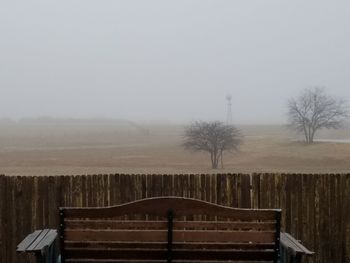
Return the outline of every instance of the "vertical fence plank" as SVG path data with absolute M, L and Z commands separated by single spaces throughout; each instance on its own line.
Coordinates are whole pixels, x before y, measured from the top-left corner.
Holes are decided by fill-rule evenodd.
M 5 256 L 6 250 L 6 227 L 7 223 L 6 218 L 7 220 L 6 212 L 7 214 L 6 194 L 7 189 L 6 186 L 6 179 L 7 179 L 4 175 L 0 175 L 0 258 L 6 260 L 6 254 Z M 3 261 L 1 260 L 0 260 L 1 263 Z
M 342 197 L 343 203 L 342 214 L 343 236 L 342 253 L 343 257 L 342 258 L 342 262 L 350 262 L 350 195 L 349 191 L 350 187 L 350 174 L 348 174 L 342 178 Z
M 316 247 L 315 245 L 316 259 L 316 263 L 321 257 L 322 259 L 322 242 L 321 238 L 320 213 L 320 207 L 321 197 L 323 193 L 322 192 L 321 176 L 317 175 L 314 175 L 315 181 L 315 212 L 314 216 L 315 218 L 315 238 L 314 236 Z
M 7 241 L 7 252 L 6 250 L 7 261 L 5 262 L 14 262 L 15 258 L 14 255 L 14 251 L 10 248 L 14 248 L 16 245 L 16 238 L 17 240 L 16 233 L 17 228 L 16 225 L 16 210 L 15 193 L 17 178 L 17 176 L 15 176 L 11 178 L 8 178 L 6 187 L 8 187 L 7 194 L 7 211 L 8 215 L 7 226 L 7 236 L 10 237 Z
M 201 198 L 202 200 L 206 200 L 206 185 L 205 174 L 202 174 L 197 176 L 200 178 L 200 186 Z
M 256 173 L 252 174 L 252 202 L 253 208 L 257 208 L 256 209 L 260 208 L 260 174 L 254 174 Z
M 251 192 L 250 175 L 242 175 L 244 174 L 240 175 L 241 179 L 241 203 L 240 207 L 245 208 L 251 208 Z
M 47 202 L 48 206 L 47 213 L 48 220 L 47 221 L 47 227 L 52 228 L 56 228 L 56 227 L 58 223 L 57 218 L 58 220 L 58 207 L 57 207 L 59 196 L 57 185 L 56 181 L 60 179 L 58 178 L 60 177 L 50 176 L 48 182 L 47 190 L 48 194 L 47 197 L 48 197 Z
M 305 173 L 302 177 L 303 183 L 303 202 L 305 211 L 304 212 L 303 229 L 303 233 L 302 237 L 301 237 L 306 247 L 307 247 L 312 250 L 314 250 L 314 241 L 311 237 L 315 236 L 314 235 L 314 210 L 315 206 L 314 201 L 315 203 L 314 196 L 314 184 L 312 179 L 313 177 L 306 174 Z
M 14 189 L 15 177 L 6 177 L 5 184 L 5 190 L 6 188 L 4 201 L 5 203 L 5 217 L 4 234 L 5 240 L 4 255 L 3 260 L 4 258 L 4 262 L 14 262 L 13 258 L 12 260 L 13 251 L 10 250 L 13 248 L 13 239 L 15 239 L 14 230 L 12 224 L 13 219 L 14 221 L 14 212 L 12 200 L 12 197 Z
M 280 198 L 279 207 L 282 211 L 281 226 L 283 231 L 287 230 L 286 229 L 286 189 L 287 175 L 285 174 L 281 174 L 279 180 L 280 180 L 279 191 Z
M 228 206 L 233 207 L 234 193 L 234 186 L 232 182 L 232 174 L 227 174 L 225 184 L 226 184 L 227 194 L 227 204 Z

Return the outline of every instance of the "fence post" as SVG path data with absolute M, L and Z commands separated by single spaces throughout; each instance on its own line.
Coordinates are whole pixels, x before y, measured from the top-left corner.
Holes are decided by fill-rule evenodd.
M 6 179 L 5 175 L 0 175 L 0 258 L 5 260 L 6 261 L 7 246 L 5 237 L 8 236 L 5 232 L 7 228 L 6 226 L 7 224 L 7 215 L 8 217 L 7 208 L 7 194 L 6 189 L 7 191 L 6 183 Z

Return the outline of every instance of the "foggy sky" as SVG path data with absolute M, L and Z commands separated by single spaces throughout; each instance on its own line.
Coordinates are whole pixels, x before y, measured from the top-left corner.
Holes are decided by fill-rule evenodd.
M 66 117 L 100 117 L 137 120 L 155 120 L 188 121 L 198 119 L 208 120 L 213 119 L 226 120 L 226 93 L 232 93 L 233 121 L 237 123 L 275 123 L 284 122 L 288 97 L 298 94 L 301 89 L 317 85 L 327 87 L 330 93 L 350 100 L 350 0 L 312 0 L 227 0 L 199 1 L 105 0 L 101 1 L 91 0 L 0 0 L 0 118 L 7 117 L 13 118 L 43 116 Z

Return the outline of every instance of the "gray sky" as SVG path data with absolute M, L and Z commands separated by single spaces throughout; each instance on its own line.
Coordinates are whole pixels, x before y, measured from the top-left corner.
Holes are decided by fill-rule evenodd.
M 199 1 L 107 0 L 100 1 L 80 0 L 0 0 L 0 118 L 7 117 L 15 118 L 40 116 L 69 117 L 96 117 L 121 118 L 135 120 L 164 120 L 187 121 L 197 119 L 226 119 L 225 95 L 230 92 L 233 96 L 233 120 L 237 123 L 275 123 L 284 121 L 286 100 L 291 96 L 298 94 L 302 88 L 318 85 L 326 86 L 331 94 L 350 100 L 350 0 L 227 0 Z

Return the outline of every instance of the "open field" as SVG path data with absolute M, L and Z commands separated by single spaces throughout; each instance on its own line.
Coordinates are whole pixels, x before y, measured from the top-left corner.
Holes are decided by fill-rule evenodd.
M 10 175 L 51 175 L 74 174 L 127 173 L 195 173 L 260 172 L 321 173 L 341 173 L 350 171 L 350 143 L 322 142 L 309 146 L 296 141 L 298 137 L 283 126 L 240 126 L 244 136 L 244 143 L 238 153 L 224 155 L 224 169 L 210 170 L 209 157 L 205 154 L 193 153 L 186 151 L 181 147 L 183 126 L 179 125 L 137 125 L 133 123 L 124 121 L 109 121 L 105 120 L 85 121 L 68 120 L 56 122 L 49 121 L 39 122 L 1 123 L 0 128 L 0 173 Z M 350 130 L 345 129 L 336 131 L 322 132 L 318 138 L 325 139 L 350 139 Z

